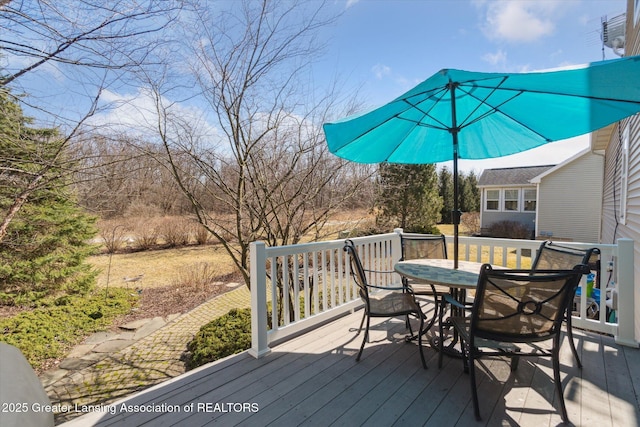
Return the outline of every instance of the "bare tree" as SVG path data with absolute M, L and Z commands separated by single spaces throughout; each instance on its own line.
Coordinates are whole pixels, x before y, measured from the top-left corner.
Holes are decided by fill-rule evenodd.
M 323 17 L 324 3 L 275 2 L 265 1 L 245 1 L 214 17 L 207 11 L 199 11 L 197 21 L 189 28 L 193 32 L 191 65 L 202 98 L 213 111 L 218 134 L 204 137 L 197 132 L 192 121 L 181 119 L 167 100 L 162 78 L 156 75 L 147 79 L 147 85 L 153 87 L 158 119 L 157 132 L 165 148 L 164 161 L 191 202 L 198 221 L 222 243 L 249 284 L 249 243 L 261 239 L 271 245 L 296 244 L 305 236 L 318 237 L 330 214 L 351 199 L 365 180 L 355 179 L 357 166 L 343 161 L 328 153 L 321 124 L 339 114 L 346 113 L 345 107 L 339 108 L 335 89 L 319 97 L 308 80 L 308 68 L 320 48 L 316 40 L 318 30 L 330 24 L 335 17 Z M 176 156 L 190 156 L 198 171 L 187 179 Z M 209 208 L 205 200 L 215 200 L 215 209 Z
M 87 68 L 121 70 L 153 61 L 151 53 L 155 48 L 163 43 L 162 37 L 157 36 L 175 17 L 175 13 L 181 9 L 181 2 L 161 0 L 124 0 L 110 1 L 94 0 L 11 0 L 0 3 L 0 27 L 2 31 L 0 38 L 0 50 L 12 59 L 4 74 L 0 76 L 0 86 L 5 86 L 49 63 L 63 64 Z
M 57 130 L 60 136 L 56 144 L 58 153 L 44 162 L 31 156 L 22 163 L 0 156 L 0 166 L 22 164 L 29 166 L 22 169 L 12 166 L 11 175 L 21 185 L 13 187 L 12 200 L 0 217 L 0 243 L 6 234 L 8 226 L 36 190 L 50 185 L 59 179 L 59 175 L 49 173 L 53 168 L 68 173 L 73 173 L 73 163 L 67 161 L 70 143 L 81 134 L 90 117 L 98 110 L 104 89 L 115 84 L 123 84 L 127 75 L 135 68 L 154 64 L 156 48 L 164 46 L 164 39 L 157 35 L 169 27 L 183 3 L 178 0 L 123 0 L 107 2 L 84 0 L 51 1 L 47 0 L 13 0 L 0 3 L 0 46 L 2 66 L 0 70 L 0 95 L 9 97 L 23 108 L 27 115 L 37 115 L 38 126 Z M 67 98 L 67 106 L 61 109 L 58 96 L 55 104 L 51 103 L 52 93 L 48 92 L 54 85 L 50 82 L 56 80 L 52 75 L 66 80 L 66 87 L 56 95 L 77 95 Z

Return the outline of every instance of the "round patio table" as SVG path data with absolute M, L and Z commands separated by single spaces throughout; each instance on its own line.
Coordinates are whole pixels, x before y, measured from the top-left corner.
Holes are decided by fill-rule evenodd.
M 465 303 L 467 290 L 472 290 L 476 288 L 481 267 L 483 263 L 467 261 L 458 261 L 458 269 L 454 269 L 454 261 L 447 259 L 416 259 L 412 260 L 401 261 L 395 264 L 394 268 L 397 273 L 412 279 L 422 282 L 449 287 L 451 295 L 461 304 Z M 445 353 L 455 357 L 461 357 L 461 352 L 454 348 L 458 341 L 457 334 L 452 334 L 450 342 L 445 346 L 443 343 L 443 349 Z M 440 337 L 432 336 L 430 342 L 433 348 L 438 350 Z M 465 315 L 464 311 L 452 306 L 455 315 L 461 316 Z M 426 331 L 420 331 L 423 335 Z
M 394 267 L 395 271 L 402 275 L 418 281 L 436 284 L 458 289 L 475 289 L 476 287 L 480 270 L 483 263 L 467 261 L 458 261 L 458 270 L 454 269 L 454 261 L 447 259 L 416 259 L 397 262 Z

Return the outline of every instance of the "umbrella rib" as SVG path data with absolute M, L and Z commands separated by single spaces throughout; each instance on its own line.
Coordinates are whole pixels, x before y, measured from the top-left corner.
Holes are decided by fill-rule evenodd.
M 490 110 L 468 122 L 464 122 L 460 125 L 460 129 L 467 127 L 497 112 L 508 118 L 519 125 L 548 142 L 554 141 L 500 109 L 500 107 L 513 100 L 524 93 L 525 91 L 521 89 L 515 89 L 501 88 L 501 85 L 491 86 L 492 87 L 486 86 L 475 85 L 475 87 L 479 87 L 491 90 L 489 94 L 483 98 L 476 97 L 471 91 L 464 90 L 464 88 L 460 88 L 469 96 L 477 100 L 479 103 L 473 111 L 469 114 L 465 120 L 469 119 L 480 107 L 481 105 L 485 105 L 491 108 Z M 488 104 L 486 101 L 491 95 L 495 93 L 497 89 L 516 92 L 512 96 L 495 106 Z M 502 81 L 503 84 L 507 77 L 505 76 Z M 539 92 L 543 94 L 548 92 Z
M 482 99 L 474 95 L 472 91 L 466 90 L 466 87 L 462 87 L 458 86 L 459 89 L 463 91 L 469 96 L 475 99 L 480 102 L 476 106 L 467 116 L 462 122 L 459 126 L 461 129 L 474 123 L 484 118 L 493 113 L 496 108 L 488 104 L 485 100 L 489 99 L 506 80 L 508 76 L 503 76 L 502 80 L 500 84 L 489 87 L 482 86 L 478 85 L 474 82 L 472 87 L 478 87 L 487 88 L 491 91 Z M 472 120 L 468 123 L 465 122 L 479 109 L 481 105 L 486 105 L 493 109 L 483 114 L 476 118 Z M 506 100 L 499 105 L 501 105 L 512 100 L 522 93 L 521 92 Z
M 507 91 L 518 92 L 518 95 L 524 93 L 532 93 L 545 95 L 558 96 L 575 97 L 573 98 L 586 99 L 600 101 L 609 101 L 625 103 L 638 105 L 640 102 L 636 100 L 628 99 L 615 98 L 605 97 L 601 97 L 589 95 L 572 94 L 570 93 L 554 92 L 542 90 L 521 89 L 513 88 L 500 88 L 500 90 Z M 488 89 L 492 89 L 494 87 L 477 85 L 477 87 Z
M 410 107 L 415 109 L 420 112 L 425 116 L 431 118 L 434 122 L 439 123 L 441 127 L 438 126 L 425 124 L 420 121 L 411 120 L 407 118 L 401 117 L 396 114 L 396 118 L 414 123 L 419 126 L 427 127 L 436 129 L 449 131 L 450 127 L 435 117 L 430 114 L 431 110 L 441 101 L 444 95 L 449 91 L 445 88 L 442 88 L 439 92 L 433 93 L 435 94 L 429 96 L 430 99 L 437 96 L 436 101 L 432 103 L 431 108 L 425 111 L 426 110 L 421 109 L 418 105 L 411 102 L 406 98 L 404 98 L 401 100 L 410 106 Z

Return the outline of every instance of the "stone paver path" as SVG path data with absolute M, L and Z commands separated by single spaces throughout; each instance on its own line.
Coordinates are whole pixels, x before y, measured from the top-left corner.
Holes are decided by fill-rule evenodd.
M 130 324 L 119 334 L 103 332 L 90 337 L 81 345 L 75 348 L 61 364 L 57 370 L 46 373 L 41 379 L 52 404 L 71 405 L 94 405 L 111 403 L 127 395 L 184 373 L 185 369 L 184 364 L 180 359 L 186 349 L 186 345 L 203 325 L 224 314 L 233 308 L 244 308 L 250 306 L 250 295 L 246 286 L 242 285 L 206 302 L 187 313 L 171 318 L 156 318 Z M 57 423 L 81 414 L 67 413 L 56 417 Z

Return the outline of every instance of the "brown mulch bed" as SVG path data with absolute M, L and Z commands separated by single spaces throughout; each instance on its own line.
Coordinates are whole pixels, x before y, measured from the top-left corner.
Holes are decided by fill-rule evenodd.
M 233 282 L 242 283 L 242 278 L 240 274 L 234 274 L 219 278 L 215 282 L 205 285 L 186 286 L 174 285 L 159 287 L 147 288 L 140 290 L 132 289 L 132 292 L 138 293 L 140 297 L 137 306 L 129 313 L 116 319 L 113 325 L 114 328 L 121 325 L 140 319 L 156 317 L 166 317 L 173 314 L 183 314 L 195 308 L 206 301 L 229 290 L 225 283 Z

